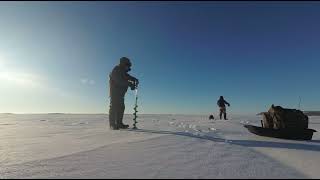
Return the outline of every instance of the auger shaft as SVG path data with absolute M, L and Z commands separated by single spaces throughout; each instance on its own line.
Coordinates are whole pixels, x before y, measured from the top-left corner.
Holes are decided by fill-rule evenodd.
M 133 122 L 134 120 L 133 129 L 137 129 L 136 125 L 137 123 L 136 118 L 137 120 L 138 115 L 137 117 L 137 111 L 138 113 L 137 108 L 138 107 L 137 102 L 138 98 L 137 93 L 138 92 L 136 88 L 135 93 L 135 104 L 134 111 L 133 116 L 134 114 Z

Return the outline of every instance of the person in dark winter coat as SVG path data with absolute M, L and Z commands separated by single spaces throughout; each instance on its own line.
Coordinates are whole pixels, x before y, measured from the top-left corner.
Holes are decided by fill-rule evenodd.
M 115 66 L 109 76 L 110 98 L 109 120 L 110 126 L 111 129 L 115 130 L 129 127 L 129 125 L 127 125 L 123 124 L 123 117 L 125 108 L 124 99 L 126 93 L 129 86 L 134 91 L 137 87 L 139 82 L 138 79 L 128 74 L 128 73 L 131 69 L 131 65 L 132 65 L 130 61 L 127 57 L 121 57 L 119 65 Z
M 223 96 L 220 96 L 219 100 L 217 102 L 218 107 L 219 105 L 220 115 L 220 119 L 222 119 L 222 114 L 224 114 L 224 120 L 227 120 L 226 115 L 226 105 L 225 107 L 226 103 L 229 107 L 231 105 L 226 101 L 224 100 Z

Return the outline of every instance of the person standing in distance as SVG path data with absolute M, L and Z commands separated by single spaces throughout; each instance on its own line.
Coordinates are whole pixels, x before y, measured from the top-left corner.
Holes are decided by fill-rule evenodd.
M 220 121 L 222 118 L 222 114 L 224 114 L 224 120 L 228 120 L 226 117 L 226 108 L 225 104 L 227 104 L 229 106 L 231 105 L 226 101 L 225 101 L 223 96 L 220 96 L 219 100 L 217 102 L 218 107 L 219 105 L 220 115 Z

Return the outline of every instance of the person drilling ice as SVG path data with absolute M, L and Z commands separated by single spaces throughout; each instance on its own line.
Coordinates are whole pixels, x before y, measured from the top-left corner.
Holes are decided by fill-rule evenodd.
M 137 87 L 139 83 L 138 79 L 128 74 L 128 73 L 131 69 L 132 63 L 131 65 L 130 59 L 126 57 L 121 57 L 118 65 L 114 67 L 112 71 L 109 76 L 110 97 L 110 101 L 109 118 L 110 129 L 115 130 L 121 129 L 125 129 L 129 127 L 129 125 L 123 124 L 123 118 L 125 107 L 124 98 L 128 88 L 129 86 L 131 90 L 135 90 Z

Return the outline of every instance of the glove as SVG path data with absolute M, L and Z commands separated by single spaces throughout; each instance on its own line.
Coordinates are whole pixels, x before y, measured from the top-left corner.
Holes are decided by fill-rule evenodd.
M 134 83 L 130 83 L 129 85 L 131 89 L 131 90 L 135 90 L 136 89 L 136 85 Z
M 139 80 L 137 78 L 133 77 L 131 77 L 131 81 L 135 83 L 137 86 L 139 84 Z
M 133 83 L 136 87 L 134 88 L 137 88 L 139 83 L 139 80 L 138 79 L 133 77 L 133 80 L 132 78 Z

